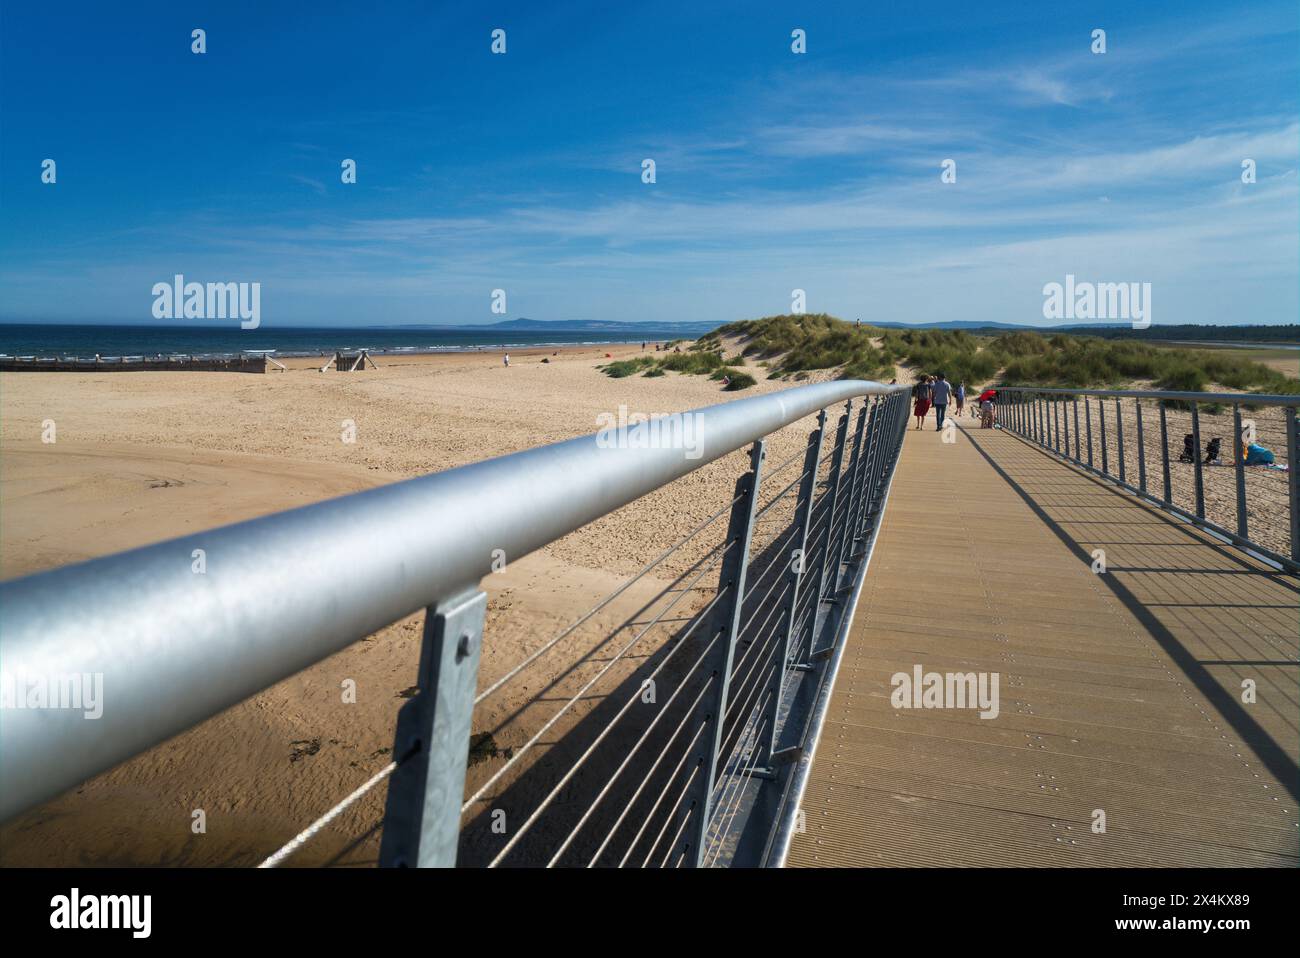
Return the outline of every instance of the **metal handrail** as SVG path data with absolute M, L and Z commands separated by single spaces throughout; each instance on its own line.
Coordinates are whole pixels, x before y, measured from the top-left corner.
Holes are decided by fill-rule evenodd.
M 1204 403 L 1300 406 L 1300 395 L 1259 394 L 1253 393 L 1221 393 L 1161 390 L 1126 390 L 1017 386 L 997 386 L 993 388 L 999 393 L 1025 393 L 1079 396 L 1092 396 L 1106 398 L 1160 399 Z
M 1300 573 L 1300 430 L 1300 395 L 1052 388 L 1024 386 L 998 386 L 998 425 L 1027 441 L 1134 494 L 1168 512 L 1294 574 Z M 1288 468 L 1284 525 L 1290 548 L 1283 551 L 1260 542 L 1251 528 L 1248 488 L 1242 457 L 1242 408 L 1271 407 L 1286 409 L 1282 430 Z M 1206 472 L 1201 451 L 1201 407 L 1205 405 L 1232 407 L 1232 454 L 1235 528 L 1231 529 L 1210 517 L 1206 499 Z M 1190 413 L 1190 437 L 1194 453 L 1191 461 L 1193 488 L 1190 500 L 1179 501 L 1171 482 L 1170 436 L 1167 419 L 1167 403 L 1185 404 Z M 1160 491 L 1159 495 L 1150 488 L 1142 403 L 1143 399 L 1157 401 Z M 1131 398 L 1136 430 L 1131 440 L 1138 470 L 1136 481 L 1126 471 L 1126 443 L 1122 402 Z M 1109 461 L 1105 400 L 1114 400 L 1115 463 Z M 1094 438 L 1089 398 L 1097 399 L 1098 455 L 1094 458 Z M 1276 521 L 1275 500 L 1261 510 L 1268 521 Z M 1080 436 L 1080 398 L 1083 402 L 1084 436 Z M 1057 406 L 1066 400 L 1070 408 L 1059 416 Z
M 29 708 L 8 709 L 0 723 L 0 822 L 228 708 L 422 607 L 452 609 L 451 619 L 482 614 L 467 597 L 500 556 L 516 560 L 662 486 L 828 406 L 862 396 L 891 397 L 907 388 L 862 381 L 835 381 L 724 403 L 677 415 L 698 417 L 697 444 L 655 445 L 638 441 L 651 435 L 655 421 L 634 425 L 612 446 L 598 434 L 549 445 L 0 584 L 0 649 L 6 673 L 31 676 L 102 675 L 106 707 L 98 719 L 88 720 L 76 710 Z

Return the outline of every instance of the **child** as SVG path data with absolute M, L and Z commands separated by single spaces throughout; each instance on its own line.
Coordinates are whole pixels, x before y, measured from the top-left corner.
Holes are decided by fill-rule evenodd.
M 997 409 L 993 408 L 993 397 L 986 393 L 980 397 L 979 410 L 979 429 L 993 429 L 993 423 L 997 418 Z

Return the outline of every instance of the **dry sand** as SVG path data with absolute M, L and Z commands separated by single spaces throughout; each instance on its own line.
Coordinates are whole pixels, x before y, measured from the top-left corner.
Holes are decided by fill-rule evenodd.
M 380 359 L 381 369 L 360 373 L 316 372 L 323 360 L 294 360 L 289 371 L 262 375 L 182 372 L 0 374 L 0 573 L 8 578 L 596 431 L 601 413 L 667 413 L 787 388 L 750 366 L 760 385 L 734 397 L 703 376 L 608 379 L 596 366 L 642 353 L 636 346 L 512 351 L 508 370 L 496 352 Z M 0 828 L 0 865 L 254 865 L 388 762 L 397 712 L 414 686 L 422 617 L 404 620 Z M 572 764 L 585 717 L 596 721 L 663 648 L 665 631 L 702 605 L 715 581 L 704 563 L 724 521 L 665 562 L 475 710 L 475 734 L 492 736 L 474 754 L 468 782 L 477 789 L 658 615 L 664 620 L 572 708 L 478 810 L 541 794 Z M 736 452 L 486 578 L 489 606 L 479 688 L 484 688 L 553 637 L 667 546 L 725 507 L 746 459 Z M 289 862 L 301 865 L 371 865 L 376 860 L 385 789 L 381 786 L 345 813 Z M 1268 504 L 1284 489 L 1284 474 L 1251 474 L 1252 533 L 1266 539 L 1279 513 Z M 1206 470 L 1209 514 L 1231 528 L 1231 468 Z M 798 459 L 811 419 L 772 437 L 770 465 Z M 783 502 L 759 524 L 754 555 L 760 556 L 789 522 Z M 470 812 L 462 860 L 485 861 L 481 819 Z M 1281 454 L 1280 420 L 1275 411 L 1259 415 L 1262 440 Z M 1191 468 L 1172 467 L 1175 500 L 1186 503 Z M 1148 465 L 1158 461 L 1155 410 L 1147 409 Z M 1221 418 L 1205 416 L 1202 436 L 1230 435 Z M 342 680 L 357 681 L 357 704 L 341 703 Z M 1181 447 L 1182 419 L 1170 413 L 1170 446 Z M 194 809 L 207 814 L 207 833 L 191 834 Z M 56 422 L 57 443 L 40 442 L 44 420 Z M 771 495 L 796 477 L 794 465 L 769 487 Z M 346 420 L 356 424 L 356 443 L 341 441 Z M 671 591 L 690 583 L 703 569 L 698 592 Z M 910 382 L 914 371 L 902 367 L 899 382 Z M 1130 450 L 1136 424 L 1126 423 Z
M 8 578 L 596 431 L 598 414 L 627 409 L 648 414 L 685 410 L 737 398 L 703 376 L 608 379 L 595 366 L 642 352 L 637 346 L 513 350 L 508 370 L 495 352 L 383 359 L 378 371 L 319 373 L 320 360 L 294 361 L 289 371 L 259 375 L 224 373 L 12 373 L 0 375 L 0 574 Z M 396 624 L 0 828 L 0 865 L 254 865 L 388 762 L 397 711 L 415 682 L 421 624 L 419 615 Z M 673 542 L 725 505 L 746 459 L 738 452 L 486 578 L 489 606 L 480 687 L 499 677 Z M 700 560 L 716 539 L 693 542 L 476 711 L 475 731 L 491 733 L 498 755 L 476 754 L 470 786 L 483 781 L 632 636 L 624 621 Z M 295 864 L 374 864 L 385 794 L 380 786 L 290 861 Z M 788 429 L 771 442 L 773 464 L 799 452 L 810 422 Z M 547 746 L 597 704 L 585 701 L 544 739 Z M 650 653 L 640 649 L 610 675 L 611 685 Z M 344 705 L 339 690 L 344 677 L 357 681 L 358 702 Z M 740 397 L 786 388 L 752 369 L 760 383 Z M 664 620 L 676 620 L 703 601 L 690 593 Z M 200 807 L 207 815 L 207 834 L 191 834 L 191 813 Z M 56 443 L 39 441 L 45 419 L 56 423 Z M 356 443 L 341 441 L 346 419 L 356 423 Z M 650 608 L 664 611 L 672 595 Z

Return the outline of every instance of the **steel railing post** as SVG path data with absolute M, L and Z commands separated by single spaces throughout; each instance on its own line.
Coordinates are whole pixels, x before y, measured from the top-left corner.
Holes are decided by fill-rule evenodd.
M 1089 468 L 1093 467 L 1094 460 L 1093 453 L 1093 437 L 1090 408 L 1086 395 L 1084 398 L 1084 413 L 1086 429 L 1087 443 L 1087 464 Z
M 767 735 L 769 757 L 776 753 L 778 731 L 776 719 L 780 712 L 785 673 L 793 665 L 792 658 L 798 608 L 806 569 L 808 538 L 820 459 L 820 454 L 826 419 L 826 410 L 820 412 L 817 427 L 809 433 L 796 507 L 796 525 L 787 575 L 789 595 L 785 612 L 785 629 L 780 656 L 775 670 L 775 692 L 768 710 L 769 721 Z
M 1076 396 L 1072 399 L 1074 430 L 1074 458 L 1076 462 L 1081 462 L 1080 433 L 1079 423 L 1078 400 Z
M 1163 501 L 1165 505 L 1172 505 L 1172 495 L 1168 437 L 1166 408 L 1163 400 L 1159 400 L 1159 407 L 1160 432 L 1162 461 Z
M 1233 403 L 1233 411 L 1234 433 L 1236 440 L 1233 454 L 1236 501 L 1237 534 L 1243 538 L 1248 538 L 1248 525 L 1245 474 L 1244 469 L 1244 444 L 1242 434 L 1242 423 L 1239 404 Z
M 418 673 L 418 694 L 399 710 L 393 755 L 399 763 L 389 783 L 379 859 L 382 867 L 454 867 L 456 859 L 471 733 L 471 725 L 486 606 L 486 593 L 475 590 L 427 608 Z
M 1202 464 L 1198 404 L 1193 400 L 1191 404 L 1192 424 L 1195 501 L 1196 516 L 1202 520 L 1205 516 L 1205 507 Z
M 1142 493 L 1147 493 L 1147 480 L 1144 431 L 1141 400 L 1135 397 L 1136 436 L 1138 451 L 1139 488 Z
M 799 658 L 802 652 L 802 620 L 797 619 L 799 603 L 807 590 L 810 555 L 809 536 L 812 530 L 812 523 L 815 510 L 818 475 L 820 470 L 821 454 L 828 418 L 826 408 L 819 412 L 818 425 L 809 438 L 811 454 L 806 456 L 805 465 L 810 466 L 811 474 L 805 481 L 809 483 L 799 520 L 800 530 L 797 534 L 801 544 L 797 561 L 799 572 L 790 625 L 793 649 L 787 657 L 788 665 L 798 664 L 790 657 Z
M 1099 426 L 1099 439 L 1101 459 L 1101 472 L 1105 475 L 1109 476 L 1109 469 L 1105 414 L 1105 400 L 1100 398 L 1098 404 Z
M 818 567 L 811 603 L 809 621 L 808 661 L 812 660 L 818 606 L 824 599 L 828 572 L 833 572 L 838 579 L 838 560 L 832 570 L 832 540 L 834 520 L 840 485 L 840 475 L 850 416 L 850 402 L 839 419 L 828 479 L 828 488 L 822 497 L 827 506 L 826 527 L 822 535 L 822 545 L 819 551 L 821 559 Z
M 863 445 L 865 441 L 869 402 L 864 402 L 858 416 L 850 465 L 847 471 L 847 497 L 845 507 L 845 517 L 835 552 L 837 570 L 846 560 L 846 551 L 852 543 L 853 526 L 858 503 L 859 472 L 864 469 L 865 451 Z M 837 574 L 831 584 L 831 590 L 834 594 L 839 588 L 839 578 Z
M 858 480 L 858 487 L 855 495 L 857 502 L 856 509 L 853 519 L 853 529 L 849 547 L 849 557 L 856 555 L 855 544 L 863 539 L 863 529 L 869 509 L 874 477 L 880 455 L 880 443 L 878 437 L 882 430 L 882 423 L 888 407 L 882 404 L 880 399 L 869 401 L 868 410 L 868 418 L 864 440 L 866 444 L 862 473 Z
M 1124 433 L 1121 400 L 1116 397 L 1115 404 L 1118 475 L 1121 483 L 1126 482 L 1126 472 L 1124 452 Z
M 697 740 L 696 767 L 698 771 L 693 795 L 683 814 L 695 813 L 696 819 L 683 835 L 681 853 L 698 868 L 702 862 L 712 810 L 712 797 L 716 781 L 736 648 L 744 601 L 753 527 L 766 450 L 765 440 L 759 440 L 750 449 L 750 469 L 737 480 L 719 582 L 719 594 L 727 593 L 715 608 L 705 642 L 721 634 L 722 640 L 715 654 L 709 680 L 716 683 L 706 718 L 706 730 Z
M 1300 418 L 1300 411 L 1293 407 L 1285 407 L 1287 444 L 1288 448 L 1289 521 L 1290 530 L 1290 556 L 1295 561 L 1300 561 Z

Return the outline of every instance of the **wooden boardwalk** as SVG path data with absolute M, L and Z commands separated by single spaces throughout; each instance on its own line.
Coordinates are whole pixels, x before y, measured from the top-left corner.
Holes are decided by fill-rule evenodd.
M 1001 431 L 980 431 L 966 419 L 954 445 L 932 430 L 908 433 L 803 802 L 807 825 L 788 855 L 791 866 L 1293 866 L 1300 864 L 1297 810 L 1300 697 L 1300 580 L 1278 574 L 1189 526 Z M 926 673 L 999 673 L 1000 713 L 986 720 L 971 708 L 902 709 L 891 705 L 891 676 L 921 665 Z M 1255 702 L 1243 702 L 1243 679 L 1255 682 Z M 1096 549 L 1105 550 L 1106 573 L 1092 569 Z M 1105 814 L 1105 832 L 1093 830 L 1098 809 Z

